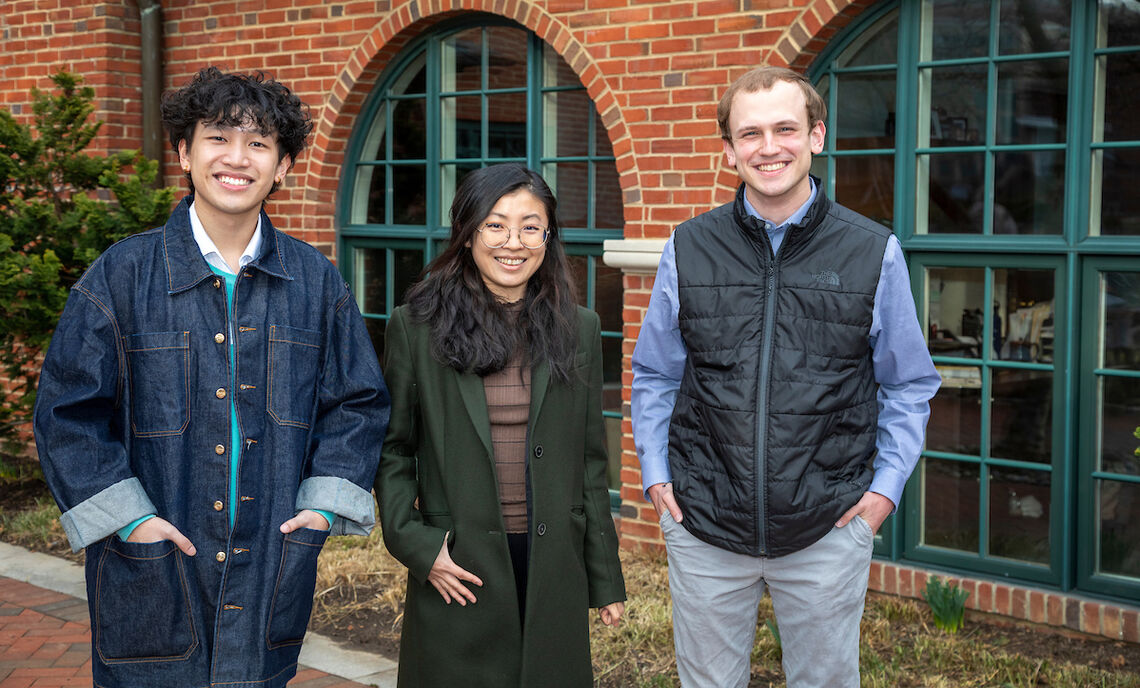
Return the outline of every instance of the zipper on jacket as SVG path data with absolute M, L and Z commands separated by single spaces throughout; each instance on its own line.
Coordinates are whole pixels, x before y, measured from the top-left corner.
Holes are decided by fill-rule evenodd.
M 766 440 L 768 420 L 766 411 L 768 404 L 776 295 L 775 291 L 777 268 L 775 259 L 768 261 L 766 279 L 765 310 L 762 333 L 756 409 L 756 450 L 758 479 L 755 491 L 756 495 L 756 528 L 760 556 L 766 556 L 766 508 L 765 493 L 767 478 Z

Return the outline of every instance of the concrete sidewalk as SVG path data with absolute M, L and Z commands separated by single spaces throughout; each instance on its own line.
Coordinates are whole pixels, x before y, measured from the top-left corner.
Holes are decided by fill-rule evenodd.
M 91 685 L 90 652 L 90 627 L 82 566 L 66 560 L 0 542 L 0 688 L 56 688 Z M 290 688 L 396 688 L 396 663 L 374 654 L 344 648 L 329 638 L 309 632 L 304 642 L 297 675 L 289 684 Z

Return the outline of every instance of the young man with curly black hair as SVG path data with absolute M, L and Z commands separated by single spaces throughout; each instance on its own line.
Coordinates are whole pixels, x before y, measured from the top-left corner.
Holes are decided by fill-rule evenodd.
M 286 86 L 261 74 L 226 74 L 211 66 L 163 101 L 163 118 L 191 188 L 164 226 L 126 239 L 106 250 L 74 287 L 44 362 L 35 412 L 35 434 L 44 474 L 63 512 L 61 522 L 74 550 L 85 549 L 92 632 L 94 684 L 105 687 L 277 687 L 293 678 L 312 603 L 318 554 L 328 534 L 368 534 L 374 522 L 370 491 L 389 414 L 389 399 L 367 331 L 352 296 L 333 265 L 318 250 L 275 229 L 262 208 L 293 166 L 312 127 L 305 105 Z

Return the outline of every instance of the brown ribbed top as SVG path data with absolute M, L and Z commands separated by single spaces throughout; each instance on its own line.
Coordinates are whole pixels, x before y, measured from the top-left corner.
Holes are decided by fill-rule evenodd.
M 526 496 L 526 466 L 527 434 L 530 400 L 530 367 L 521 365 L 521 356 L 516 355 L 504 369 L 483 377 L 499 491 L 500 505 L 507 533 L 524 533 L 528 531 Z

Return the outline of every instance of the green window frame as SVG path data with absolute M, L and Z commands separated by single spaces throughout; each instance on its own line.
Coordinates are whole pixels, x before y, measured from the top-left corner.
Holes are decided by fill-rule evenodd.
M 449 209 L 456 186 L 466 172 L 494 163 L 519 162 L 541 172 L 558 199 L 563 242 L 578 282 L 580 304 L 599 313 L 603 323 L 604 407 L 611 453 L 611 487 L 619 486 L 621 401 L 622 284 L 620 271 L 601 263 L 603 241 L 622 238 L 624 223 L 616 160 L 604 126 L 589 95 L 571 68 L 552 47 L 521 25 L 494 15 L 473 12 L 442 22 L 409 43 L 392 62 L 366 100 L 347 147 L 337 206 L 340 269 L 353 291 L 380 354 L 387 319 L 421 271 L 446 246 L 450 232 Z
M 1113 553 L 1136 543 L 1113 541 L 1099 524 L 1125 522 L 1119 504 L 1140 503 L 1140 459 L 1104 464 L 1101 446 L 1110 442 L 1114 458 L 1121 456 L 1121 415 L 1140 394 L 1140 364 L 1122 368 L 1103 365 L 1107 318 L 1117 325 L 1130 315 L 1104 311 L 1105 274 L 1136 274 L 1140 249 L 1140 199 L 1131 191 L 1140 181 L 1140 122 L 1133 122 L 1129 94 L 1140 88 L 1140 16 L 1120 3 L 1052 0 L 889 0 L 866 11 L 831 42 L 807 72 L 828 103 L 827 141 L 812 167 L 832 198 L 894 229 L 908 257 L 914 296 L 937 365 L 949 373 L 935 408 L 926 448 L 904 495 L 899 519 L 889 519 L 877 541 L 876 556 L 925 563 L 1136 601 L 1140 598 L 1140 564 Z M 998 445 L 1010 409 L 1034 407 L 1029 399 L 1014 403 L 1001 395 L 1030 379 L 1048 375 L 1049 403 L 1048 461 L 1012 459 Z M 1010 285 L 1033 285 L 1032 275 L 1047 275 L 1053 297 L 1050 330 L 1048 355 L 1017 360 L 1009 342 L 987 345 L 1008 335 L 1015 307 Z M 923 490 L 939 471 L 977 487 L 961 513 L 972 514 L 975 530 L 954 546 L 929 529 L 932 504 Z M 956 340 L 966 333 L 966 320 L 948 319 L 930 275 L 970 276 L 972 305 L 973 349 L 941 349 L 944 326 Z M 1029 518 L 1048 518 L 1046 553 L 1021 556 L 1003 531 L 1012 517 Z M 973 426 L 966 435 L 946 435 L 947 410 L 975 398 L 978 408 L 960 412 Z M 1140 299 L 1140 282 L 1113 278 L 1131 290 L 1124 297 Z M 1026 7 L 1045 19 L 1026 22 Z

